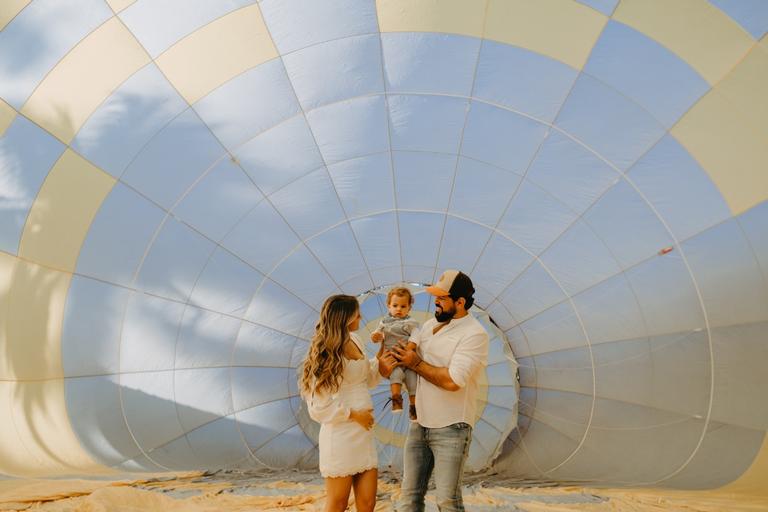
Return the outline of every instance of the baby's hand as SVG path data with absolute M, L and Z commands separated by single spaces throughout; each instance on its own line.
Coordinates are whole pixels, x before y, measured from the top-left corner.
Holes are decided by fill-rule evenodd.
M 371 336 L 372 341 L 377 343 L 383 341 L 384 337 L 383 333 L 379 331 L 374 331 Z

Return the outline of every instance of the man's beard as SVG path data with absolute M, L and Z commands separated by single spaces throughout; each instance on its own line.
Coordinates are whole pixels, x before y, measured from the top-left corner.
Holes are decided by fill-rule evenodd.
M 436 309 L 435 313 L 435 317 L 438 322 L 441 323 L 447 322 L 453 318 L 456 312 L 455 307 L 450 310 L 443 309 L 438 313 Z

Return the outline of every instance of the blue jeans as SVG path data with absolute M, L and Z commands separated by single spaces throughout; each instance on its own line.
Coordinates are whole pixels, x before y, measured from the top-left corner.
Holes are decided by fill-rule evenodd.
M 404 466 L 404 473 L 401 491 L 400 512 L 423 512 L 425 507 L 425 497 L 430 476 L 434 470 L 434 476 L 438 509 L 442 512 L 464 512 L 461 490 L 461 482 L 464 464 L 469 450 L 472 429 L 467 423 L 457 423 L 441 428 L 426 428 L 413 421 L 410 426 L 403 454 Z

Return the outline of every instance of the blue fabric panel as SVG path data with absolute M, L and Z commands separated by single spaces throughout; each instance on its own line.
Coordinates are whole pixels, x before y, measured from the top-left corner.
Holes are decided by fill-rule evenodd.
M 430 210 L 445 211 L 448 206 L 449 197 L 456 167 L 456 157 L 452 155 L 418 152 L 394 152 L 393 157 L 397 207 L 401 209 Z
M 215 247 L 213 243 L 173 218 L 169 218 L 158 235 L 149 251 L 138 275 L 137 285 L 140 289 L 166 297 L 184 301 L 188 298 L 199 275 Z
M 185 307 L 182 303 L 167 300 L 139 292 L 134 292 L 129 300 L 125 313 L 121 334 L 119 363 L 121 372 L 142 372 L 150 370 L 163 371 L 173 369 L 175 362 L 175 349 L 178 333 Z
M 620 0 L 576 0 L 581 3 L 590 7 L 610 17 L 619 1 Z
M 757 40 L 761 39 L 768 31 L 768 3 L 762 0 L 710 0 L 710 2 L 727 14 L 738 23 Z
M 525 49 L 505 44 L 489 41 L 484 41 L 478 65 L 474 96 L 481 99 L 524 113 L 545 122 L 552 122 L 563 104 L 577 76 L 577 71 L 566 64 Z
M 312 46 L 285 56 L 283 60 L 290 81 L 305 112 L 326 104 L 354 97 L 384 92 L 382 73 L 380 39 L 378 35 L 365 35 L 335 40 Z
M 505 209 L 513 193 L 517 188 L 520 182 L 520 176 L 516 174 L 482 162 L 464 157 L 460 157 L 450 206 L 450 211 L 458 216 L 465 217 L 492 226 L 496 225 Z
M 19 244 L 30 209 L 48 173 L 65 149 L 61 143 L 19 114 L 14 120 L 0 139 L 0 177 L 3 183 L 0 195 L 0 249 L 11 254 L 17 254 Z
M 262 13 L 273 40 L 280 53 L 284 54 L 323 42 L 356 35 L 378 33 L 378 28 L 376 8 L 373 0 L 336 0 L 321 2 L 313 0 L 262 0 L 260 4 Z
M 189 300 L 191 304 L 210 310 L 234 316 L 242 317 L 247 309 L 251 298 L 262 280 L 263 276 L 256 270 L 220 247 L 217 247 L 201 272 L 196 281 Z
M 469 100 L 439 96 L 407 95 L 391 94 L 388 97 L 392 150 L 416 150 L 440 152 L 454 154 L 459 150 L 460 139 L 465 123 Z
M 573 308 L 569 302 L 563 302 L 540 313 L 520 325 L 535 353 L 542 354 L 561 351 L 586 345 L 586 338 Z M 559 360 L 550 359 L 548 366 L 561 365 L 567 366 L 569 362 L 567 357 L 563 357 Z
M 301 299 L 274 282 L 265 280 L 253 298 L 245 318 L 254 323 L 268 327 L 292 335 L 298 335 L 304 322 L 310 317 L 316 317 L 317 311 L 313 310 Z
M 174 401 L 176 402 L 180 423 L 185 432 L 191 431 L 233 412 L 230 397 L 230 368 L 197 368 L 193 369 L 177 369 L 173 372 L 174 378 Z
M 233 363 L 238 366 L 258 366 L 289 367 L 294 347 L 297 341 L 296 337 L 259 325 L 244 323 L 238 335 L 232 358 Z
M 500 295 L 499 299 L 516 319 L 521 322 L 531 318 L 542 311 L 566 299 L 566 295 L 554 279 L 545 269 L 540 262 L 536 261 L 517 277 L 513 283 Z
M 80 252 L 76 269 L 78 273 L 126 286 L 132 286 L 133 277 L 153 236 L 165 217 L 165 213 L 159 208 L 121 183 L 118 182 L 104 200 L 91 225 Z
M 272 195 L 271 200 L 274 206 L 291 226 L 301 237 L 306 238 L 334 225 L 342 221 L 345 217 L 336 192 L 325 168 L 323 168 L 299 179 Z
M 761 268 L 764 276 L 768 279 L 768 228 L 768 201 L 764 201 L 740 215 L 737 219 Z
M 360 244 L 363 254 L 371 269 L 393 266 L 398 268 L 401 264 L 400 247 L 397 222 L 397 215 L 389 213 L 372 216 L 351 221 L 352 228 Z
M 80 129 L 71 146 L 89 160 L 115 177 L 120 176 L 131 161 L 151 139 L 174 118 L 187 108 L 187 104 L 154 64 L 149 64 L 128 79 L 101 104 Z
M 636 102 L 649 112 L 667 128 L 671 128 L 684 113 L 705 93 L 709 90 L 709 85 L 691 66 L 669 50 L 649 37 L 619 22 L 609 21 L 597 42 L 583 70 Z
M 224 149 L 191 108 L 177 117 L 151 140 L 125 170 L 122 180 L 165 208 L 170 209 L 204 171 L 210 168 L 218 158 L 224 154 Z
M 367 274 L 367 269 L 353 233 L 349 225 L 345 223 L 309 240 L 306 244 L 330 274 L 336 283 L 342 283 L 359 274 Z M 371 288 L 373 284 L 369 277 L 366 287 Z
M 522 173 L 527 167 L 547 133 L 547 126 L 506 110 L 480 103 L 473 103 L 469 113 L 463 139 L 462 154 L 503 168 L 515 172 Z
M 495 233 L 491 239 L 477 263 L 472 275 L 476 282 L 494 295 L 500 294 L 509 283 L 521 272 L 526 268 L 533 258 L 530 254 L 511 241 Z
M 579 313 L 592 343 L 599 343 L 622 339 L 638 338 L 648 335 L 641 311 L 627 279 L 623 274 L 619 274 L 578 295 L 573 298 L 575 308 Z
M 179 332 L 175 352 L 175 368 L 182 368 L 229 366 L 232 362 L 231 357 L 234 344 L 241 326 L 241 320 L 218 313 L 208 311 L 192 306 L 186 306 L 179 328 Z
M 466 272 L 473 268 L 481 252 L 493 233 L 486 227 L 449 215 L 447 219 L 437 266 L 439 270 L 448 268 L 461 269 Z
M 399 216 L 399 226 L 402 256 L 404 265 L 410 265 L 425 266 L 434 269 L 437 262 L 438 250 L 440 246 L 445 216 L 441 214 L 401 212 Z
M 376 154 L 349 160 L 328 166 L 328 170 L 347 216 L 351 218 L 383 211 L 394 209 L 394 194 L 393 175 L 391 161 L 392 157 L 388 151 Z
M 272 278 L 307 303 L 319 310 L 325 298 L 329 295 L 339 292 L 337 285 L 306 247 L 301 245 L 283 261 L 277 267 L 271 274 Z
M 613 164 L 621 170 L 626 170 L 664 135 L 665 128 L 644 109 L 615 90 L 588 75 L 582 74 L 577 80 L 571 93 L 557 119 L 556 124 Z
M 473 77 L 480 47 L 480 39 L 449 34 L 415 32 L 381 33 L 382 46 L 385 66 L 386 89 L 390 92 L 403 92 L 438 93 L 465 96 L 469 96 L 471 92 Z

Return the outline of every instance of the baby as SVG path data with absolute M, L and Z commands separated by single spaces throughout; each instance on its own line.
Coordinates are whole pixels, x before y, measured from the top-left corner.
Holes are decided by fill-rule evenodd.
M 413 341 L 419 329 L 419 323 L 413 319 L 409 315 L 414 299 L 409 289 L 404 287 L 397 287 L 390 290 L 387 295 L 388 316 L 382 319 L 377 328 L 371 335 L 371 340 L 377 343 L 382 341 L 382 350 L 390 349 L 402 341 L 407 341 L 407 347 L 413 349 L 417 346 Z M 391 393 L 392 413 L 400 413 L 403 408 L 403 401 L 401 393 L 401 388 L 404 381 L 409 397 L 409 414 L 411 421 L 416 421 L 417 417 L 415 404 L 416 398 L 417 374 L 411 370 L 400 367 L 396 367 L 389 377 Z

